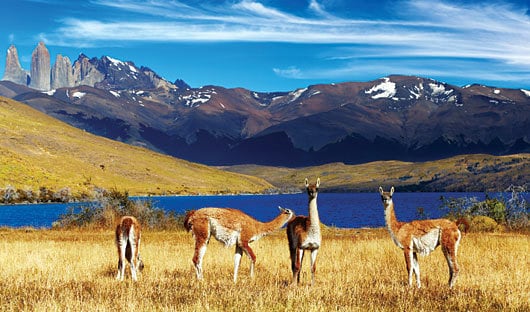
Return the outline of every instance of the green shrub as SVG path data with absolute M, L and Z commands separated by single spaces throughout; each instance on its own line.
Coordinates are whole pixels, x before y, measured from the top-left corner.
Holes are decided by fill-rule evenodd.
M 470 210 L 471 215 L 487 216 L 493 219 L 498 223 L 506 223 L 506 206 L 503 202 L 498 199 L 487 198 L 487 199 L 472 206 Z

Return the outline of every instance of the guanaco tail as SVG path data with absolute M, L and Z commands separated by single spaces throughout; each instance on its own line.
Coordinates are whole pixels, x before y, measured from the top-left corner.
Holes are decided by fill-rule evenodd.
M 130 264 L 130 270 L 133 281 L 137 281 L 137 269 L 143 270 L 144 265 L 140 257 L 139 251 L 141 234 L 141 227 L 137 219 L 131 216 L 123 216 L 121 219 L 115 230 L 115 240 L 117 248 L 119 260 L 118 261 L 118 272 L 116 278 L 118 280 L 123 281 L 125 270 L 125 258 Z

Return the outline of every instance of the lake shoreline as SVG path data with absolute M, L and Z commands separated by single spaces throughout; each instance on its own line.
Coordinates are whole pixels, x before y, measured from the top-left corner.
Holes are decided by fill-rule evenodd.
M 278 206 L 291 209 L 298 215 L 308 215 L 307 195 L 300 193 L 295 194 L 267 195 L 234 195 L 148 196 L 144 197 L 130 196 L 131 200 L 149 201 L 152 207 L 177 216 L 182 215 L 187 211 L 208 207 L 232 208 L 240 210 L 260 221 L 268 222 L 278 215 Z M 379 193 L 320 193 L 318 199 L 318 206 L 321 222 L 330 227 L 345 228 L 360 228 L 367 227 L 371 228 L 384 226 L 384 214 Z M 69 212 L 72 208 L 88 206 L 93 204 L 97 206 L 98 202 L 75 202 L 71 203 L 57 203 L 0 205 L 0 226 L 22 227 L 29 226 L 38 228 L 45 227 L 50 227 L 63 215 Z M 446 214 L 440 208 L 442 203 L 441 198 L 462 197 L 475 197 L 479 199 L 485 199 L 484 193 L 432 193 L 420 192 L 414 193 L 398 192 L 394 195 L 396 206 L 396 212 L 400 220 L 407 221 L 420 218 L 438 218 Z M 421 207 L 421 216 L 419 213 Z

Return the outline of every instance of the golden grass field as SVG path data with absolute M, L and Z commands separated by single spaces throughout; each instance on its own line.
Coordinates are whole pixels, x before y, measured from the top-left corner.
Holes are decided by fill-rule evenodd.
M 258 258 L 254 279 L 249 278 L 249 260 L 244 256 L 237 284 L 232 282 L 234 248 L 227 248 L 212 239 L 204 259 L 204 281 L 197 281 L 191 263 L 193 240 L 190 234 L 183 231 L 143 231 L 141 254 L 146 266 L 137 283 L 131 281 L 128 268 L 125 282 L 115 281 L 117 261 L 112 229 L 95 231 L 81 230 L 47 230 L 2 228 L 0 232 L 0 302 L 2 311 L 248 311 L 530 311 L 530 239 L 528 235 L 511 233 L 493 234 L 470 233 L 464 236 L 459 252 L 461 272 L 454 289 L 447 288 L 448 269 L 440 248 L 428 257 L 419 257 L 422 274 L 422 289 L 410 288 L 406 285 L 407 279 L 403 255 L 391 241 L 386 229 L 344 229 L 326 228 L 323 233 L 323 243 L 318 258 L 316 285 L 309 286 L 308 256 L 303 264 L 302 284 L 296 288 L 290 285 L 291 276 L 287 242 L 284 229 L 251 244 Z

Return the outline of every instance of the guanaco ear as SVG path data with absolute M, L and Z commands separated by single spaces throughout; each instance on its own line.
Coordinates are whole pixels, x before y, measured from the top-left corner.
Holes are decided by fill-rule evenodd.
M 305 178 L 305 187 L 308 187 L 309 185 L 308 178 Z
M 379 188 L 379 191 L 382 196 L 384 192 L 384 191 L 381 185 Z
M 320 182 L 320 178 L 319 177 L 317 178 L 316 187 L 319 188 Z
M 394 188 L 392 185 L 390 192 L 390 196 L 392 196 L 394 192 Z

